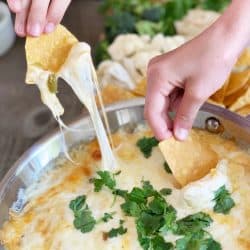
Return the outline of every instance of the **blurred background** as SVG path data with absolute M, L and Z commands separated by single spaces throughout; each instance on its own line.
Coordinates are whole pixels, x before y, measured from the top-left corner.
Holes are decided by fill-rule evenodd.
M 21 38 L 17 38 L 12 48 L 4 55 L 0 57 L 0 149 L 0 180 L 6 171 L 20 156 L 23 152 L 29 148 L 32 144 L 49 131 L 53 131 L 57 126 L 50 112 L 41 102 L 39 92 L 37 86 L 29 86 L 24 83 L 26 67 L 24 48 L 25 39 Z M 99 5 L 100 1 L 90 0 L 73 0 L 62 22 L 79 40 L 88 42 L 91 46 L 95 46 L 102 32 L 102 19 L 97 9 Z M 65 108 L 65 113 L 63 120 L 67 123 L 77 118 L 83 110 L 82 106 L 74 96 L 70 88 L 65 84 L 61 83 L 59 86 L 59 98 Z M 0 37 L 6 35 L 0 32 Z

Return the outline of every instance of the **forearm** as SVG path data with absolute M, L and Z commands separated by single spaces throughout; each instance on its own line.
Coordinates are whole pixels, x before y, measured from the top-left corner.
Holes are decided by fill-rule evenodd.
M 218 30 L 224 38 L 224 43 L 226 47 L 227 43 L 230 46 L 231 52 L 235 54 L 235 56 L 239 56 L 239 55 L 243 49 L 250 45 L 250 23 L 249 19 L 250 7 L 250 0 L 233 0 L 231 4 L 228 8 L 215 24 L 217 26 Z

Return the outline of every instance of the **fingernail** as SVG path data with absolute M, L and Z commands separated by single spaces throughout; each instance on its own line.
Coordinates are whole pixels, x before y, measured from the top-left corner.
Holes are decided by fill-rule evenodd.
M 41 27 L 38 23 L 33 25 L 32 25 L 30 29 L 29 30 L 30 35 L 35 36 L 39 36 L 41 33 Z
M 45 28 L 44 32 L 45 30 L 45 33 L 50 33 L 54 31 L 55 27 L 54 23 L 49 22 L 49 23 L 46 24 Z
M 188 130 L 182 128 L 178 128 L 177 130 L 176 128 L 175 135 L 178 140 L 186 140 L 188 136 Z

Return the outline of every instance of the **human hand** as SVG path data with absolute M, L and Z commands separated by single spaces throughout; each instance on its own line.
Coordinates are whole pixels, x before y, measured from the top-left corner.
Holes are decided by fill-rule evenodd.
M 191 128 L 198 111 L 202 104 L 216 91 L 223 85 L 245 44 L 241 40 L 237 39 L 237 31 L 234 35 L 228 28 L 228 24 L 223 27 L 218 25 L 219 21 L 199 36 L 173 51 L 155 58 L 149 63 L 147 77 L 148 83 L 145 108 L 145 116 L 156 137 L 161 140 L 174 136 L 179 140 L 184 140 L 188 137 L 188 132 Z M 168 116 L 168 111 L 175 111 L 176 115 L 173 122 Z
M 7 0 L 9 6 L 12 11 L 16 13 L 15 24 L 15 30 L 18 35 L 22 37 L 27 35 L 34 36 L 39 36 L 43 33 L 50 33 L 55 29 L 56 25 L 60 23 L 63 17 L 65 12 L 71 1 L 69 0 Z

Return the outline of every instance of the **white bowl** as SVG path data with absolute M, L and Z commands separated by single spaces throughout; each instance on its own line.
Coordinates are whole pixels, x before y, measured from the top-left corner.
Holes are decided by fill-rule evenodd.
M 0 56 L 4 55 L 12 46 L 14 44 L 16 36 L 15 33 L 12 21 L 10 12 L 8 7 L 5 3 L 1 2 L 0 3 Z

